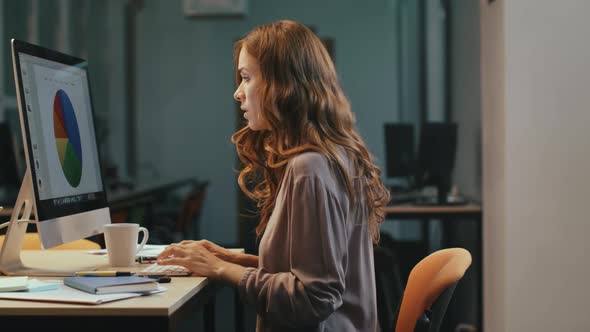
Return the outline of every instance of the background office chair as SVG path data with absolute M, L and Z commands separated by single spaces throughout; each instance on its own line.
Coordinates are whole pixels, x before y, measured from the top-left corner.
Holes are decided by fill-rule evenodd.
M 162 207 L 153 211 L 151 226 L 149 243 L 153 244 L 165 244 L 179 242 L 183 240 L 200 239 L 200 218 L 206 196 L 208 185 L 208 181 L 198 181 L 194 180 L 188 191 L 173 197 Z
M 200 229 L 200 217 L 208 185 L 207 181 L 195 183 L 190 191 L 184 201 L 175 226 L 175 236 L 176 234 L 175 242 L 177 242 L 187 238 L 201 238 Z
M 395 332 L 438 332 L 448 305 L 458 282 L 463 276 L 472 261 L 470 253 L 466 250 L 461 248 L 452 248 L 436 251 L 422 260 L 412 269 L 405 289 L 397 319 Z
M 48 250 L 93 250 L 102 249 L 98 243 L 85 239 L 80 239 L 51 248 Z M 41 250 L 41 244 L 40 239 L 38 233 L 25 233 L 24 241 L 22 249 L 25 250 Z M 0 235 L 0 248 L 4 241 L 5 235 Z

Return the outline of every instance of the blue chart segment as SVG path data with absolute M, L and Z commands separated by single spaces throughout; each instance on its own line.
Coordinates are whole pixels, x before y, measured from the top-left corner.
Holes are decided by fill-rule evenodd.
M 81 142 L 78 124 L 72 104 L 69 97 L 66 92 L 60 89 L 55 93 L 53 108 L 53 114 L 54 130 L 57 150 L 64 175 L 69 184 L 73 187 L 77 187 L 80 183 L 82 172 L 82 153 Z

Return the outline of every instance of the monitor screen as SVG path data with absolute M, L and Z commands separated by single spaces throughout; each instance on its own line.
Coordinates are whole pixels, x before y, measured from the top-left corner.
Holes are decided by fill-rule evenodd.
M 30 177 L 30 191 L 34 193 L 34 211 L 42 243 L 45 248 L 101 233 L 104 225 L 111 222 L 101 171 L 99 155 L 95 132 L 92 100 L 86 61 L 78 58 L 24 42 L 13 40 L 13 61 L 21 126 L 27 170 L 25 177 L 27 182 Z
M 386 174 L 388 178 L 401 177 L 408 177 L 414 175 L 414 166 L 415 162 L 414 158 L 414 126 L 411 124 L 389 123 L 385 125 L 386 168 Z
M 420 130 L 420 138 L 418 150 L 416 182 L 421 186 L 432 185 L 439 187 L 439 198 L 446 194 L 450 183 L 455 160 L 455 156 L 457 143 L 457 124 L 453 123 L 422 123 Z
M 22 114 L 25 127 L 29 163 L 36 199 L 36 210 L 40 221 L 77 213 L 106 206 L 104 188 L 102 180 L 96 139 L 94 131 L 93 114 L 88 80 L 87 65 L 86 61 L 62 61 L 58 58 L 35 56 L 24 51 L 18 53 L 19 72 L 24 93 L 22 103 L 26 111 Z

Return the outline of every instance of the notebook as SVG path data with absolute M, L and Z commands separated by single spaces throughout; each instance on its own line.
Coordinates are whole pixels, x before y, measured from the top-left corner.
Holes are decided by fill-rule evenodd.
M 139 293 L 151 292 L 158 289 L 157 281 L 152 279 L 134 276 L 120 276 L 118 277 L 68 277 L 64 278 L 64 284 L 70 287 L 90 293 L 96 294 L 130 293 L 128 292 Z

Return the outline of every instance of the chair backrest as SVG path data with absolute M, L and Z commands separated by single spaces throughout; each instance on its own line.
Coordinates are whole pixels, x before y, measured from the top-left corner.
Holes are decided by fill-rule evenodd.
M 422 260 L 414 267 L 410 273 L 404 294 L 402 300 L 396 326 L 395 332 L 413 332 L 417 322 L 427 310 L 431 311 L 436 324 L 428 329 L 429 332 L 437 331 L 439 327 L 457 282 L 462 278 L 466 270 L 471 264 L 471 255 L 467 250 L 460 248 L 451 248 L 437 251 L 431 254 Z M 444 301 L 437 301 L 440 297 L 444 297 Z
M 175 231 L 181 233 L 185 237 L 192 235 L 188 233 L 198 234 L 200 233 L 199 224 L 198 224 L 208 185 L 207 181 L 202 182 L 196 182 L 191 189 L 183 203 L 175 226 Z
M 80 239 L 51 248 L 48 250 L 95 250 L 102 249 L 98 243 L 88 240 L 84 239 Z M 23 245 L 22 250 L 41 250 L 41 244 L 40 239 L 38 233 L 25 233 Z M 4 240 L 5 235 L 0 235 L 0 248 Z

